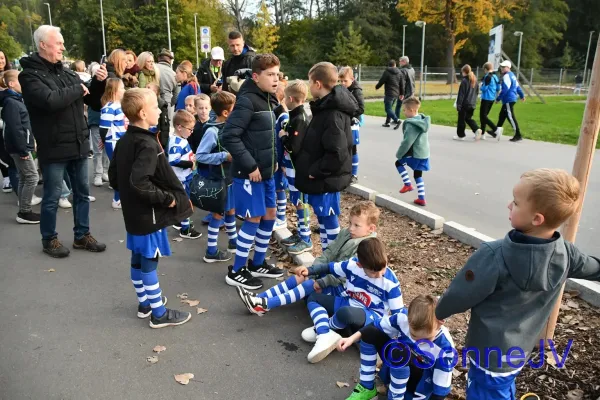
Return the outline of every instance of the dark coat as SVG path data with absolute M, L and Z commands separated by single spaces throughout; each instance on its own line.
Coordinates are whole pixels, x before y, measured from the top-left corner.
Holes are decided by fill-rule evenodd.
M 354 96 L 345 88 L 338 85 L 326 96 L 310 103 L 312 118 L 304 138 L 300 152 L 296 157 L 296 186 L 300 192 L 307 194 L 321 194 L 331 192 L 340 192 L 350 185 L 351 180 L 353 136 L 351 131 L 352 117 L 357 114 L 358 106 Z M 309 178 L 310 174 L 314 179 Z
M 94 78 L 90 83 L 88 95 L 84 97 L 80 77 L 74 72 L 63 68 L 62 63 L 51 64 L 36 53 L 31 56 L 22 58 L 21 63 L 23 70 L 19 75 L 19 81 L 22 87 L 24 101 L 30 116 L 32 131 L 37 143 L 37 156 L 41 163 L 50 163 L 63 162 L 88 157 L 91 152 L 90 148 L 89 131 L 84 114 L 84 104 L 99 103 L 105 88 L 105 81 L 101 82 Z
M 399 97 L 400 93 L 400 84 L 402 76 L 400 70 L 395 67 L 387 67 L 379 81 L 376 86 L 376 89 L 379 89 L 383 84 L 385 93 L 383 94 L 387 97 L 391 97 L 395 98 Z
M 406 98 L 413 96 L 415 91 L 415 71 L 411 64 L 406 64 L 400 68 L 402 78 L 400 84 L 400 94 Z
M 227 78 L 234 75 L 235 72 L 240 69 L 246 69 L 252 67 L 252 62 L 256 54 L 253 48 L 252 48 L 245 44 L 244 49 L 244 53 L 238 56 L 234 56 L 227 60 L 223 64 L 222 70 L 223 86 L 223 90 L 228 90 Z
M 361 115 L 364 114 L 364 99 L 362 89 L 359 85 L 357 81 L 355 79 L 348 89 L 352 94 L 356 100 L 357 101 L 358 109 L 356 113 L 353 117 L 357 118 Z
M 5 124 L 3 132 L 5 149 L 10 154 L 17 154 L 20 156 L 28 156 L 30 152 L 33 152 L 35 148 L 35 143 L 33 135 L 31 132 L 31 126 L 28 112 L 26 106 L 24 105 L 22 96 L 10 90 L 0 91 L 0 107 L 2 108 L 1 117 Z
M 261 91 L 253 80 L 246 80 L 238 93 L 234 107 L 225 124 L 222 134 L 222 145 L 233 157 L 233 178 L 248 179 L 250 173 L 259 168 L 263 180 L 272 178 L 277 158 L 275 140 L 275 118 L 273 110 L 278 106 L 275 96 Z
M 462 108 L 469 109 L 474 109 L 476 108 L 479 90 L 479 86 L 476 82 L 475 87 L 472 87 L 468 77 L 463 77 L 459 89 L 456 102 L 456 107 L 459 112 Z
M 170 122 L 168 112 L 169 104 L 159 97 L 158 100 L 158 104 L 161 111 L 159 118 L 159 123 L 158 127 L 159 135 L 159 141 L 162 147 L 168 151 L 168 147 L 170 127 Z
M 285 149 L 290 155 L 291 158 L 294 163 L 296 162 L 296 155 L 299 154 L 301 149 L 303 140 L 305 136 L 309 123 L 309 119 L 303 104 L 289 111 L 289 120 L 286 126 L 285 131 L 289 134 L 282 137 L 282 144 Z
M 200 67 L 197 72 L 196 76 L 200 85 L 200 90 L 201 92 L 210 96 L 212 93 L 210 88 L 215 82 L 219 78 L 214 76 L 210 65 L 211 59 L 207 59 L 201 63 Z
M 192 215 L 193 211 L 188 197 L 184 188 L 169 164 L 168 160 L 155 135 L 151 132 L 130 124 L 125 135 L 119 139 L 108 171 L 110 184 L 114 189 L 119 191 L 125 225 L 127 232 L 134 235 L 146 235 L 182 221 Z M 175 207 L 169 208 L 173 200 L 177 201 Z

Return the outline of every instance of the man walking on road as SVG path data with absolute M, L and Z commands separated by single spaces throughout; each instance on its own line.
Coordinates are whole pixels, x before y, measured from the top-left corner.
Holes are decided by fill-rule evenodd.
M 104 65 L 98 69 L 88 88 L 81 81 L 77 74 L 63 67 L 62 58 L 65 48 L 63 38 L 59 28 L 43 24 L 33 33 L 38 52 L 29 57 L 24 57 L 20 60 L 23 70 L 19 77 L 25 104 L 29 112 L 33 135 L 37 142 L 37 154 L 44 179 L 44 193 L 41 208 L 41 220 L 40 227 L 44 252 L 55 258 L 63 258 L 68 256 L 70 252 L 58 239 L 56 228 L 56 216 L 65 170 L 68 174 L 72 185 L 73 195 L 74 237 L 73 248 L 102 253 L 107 247 L 97 241 L 89 232 L 89 193 L 88 158 L 91 153 L 90 140 L 90 132 L 84 116 L 84 103 L 90 105 L 99 103 L 105 87 L 105 81 L 108 75 Z
M 525 101 L 525 97 L 514 73 L 511 72 L 511 61 L 505 60 L 500 65 L 502 74 L 503 74 L 500 93 L 496 99 L 496 103 L 502 101 L 502 108 L 499 115 L 499 120 L 497 124 L 497 128 L 495 134 L 498 135 L 498 140 L 501 135 L 503 130 L 502 126 L 507 117 L 515 133 L 513 137 L 509 140 L 512 142 L 518 142 L 523 139 L 520 130 L 514 111 L 514 106 L 517 101 L 517 96 L 523 101 Z
M 395 109 L 395 113 L 400 119 L 400 115 L 402 103 L 403 100 L 413 95 L 415 91 L 415 72 L 413 67 L 409 62 L 409 58 L 406 56 L 402 56 L 399 61 L 401 75 L 401 79 L 399 88 L 400 94 L 397 100 Z M 398 124 L 394 129 L 399 129 L 400 125 Z
M 180 88 L 177 83 L 175 75 L 172 66 L 173 54 L 167 49 L 162 49 L 157 58 L 156 68 L 158 68 L 160 75 L 160 79 L 159 83 L 160 89 L 160 96 L 168 105 L 169 120 L 171 121 L 173 116 L 175 103 L 176 103 Z
M 390 127 L 390 120 L 396 124 L 395 130 L 399 127 L 401 122 L 392 109 L 394 101 L 398 99 L 400 95 L 401 71 L 396 66 L 395 60 L 390 60 L 386 69 L 383 73 L 381 78 L 375 88 L 379 89 L 383 84 L 384 88 L 384 103 L 386 114 L 386 120 L 382 127 Z

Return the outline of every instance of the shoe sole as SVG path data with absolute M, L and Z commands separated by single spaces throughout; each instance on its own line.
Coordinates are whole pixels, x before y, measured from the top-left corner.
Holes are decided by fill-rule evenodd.
M 248 311 L 252 313 L 252 311 L 250 305 L 246 302 L 245 295 L 246 292 L 244 290 L 241 286 L 235 286 L 236 291 L 239 297 L 248 310 Z
M 152 312 L 151 311 L 146 314 L 145 314 L 138 312 L 137 315 L 138 318 L 143 319 L 147 318 L 151 316 Z M 166 306 L 168 300 L 166 296 L 163 296 L 163 306 Z
M 59 205 L 60 208 L 65 209 L 71 209 L 72 207 L 72 205 L 67 207 L 63 206 L 61 206 Z
M 94 186 L 97 187 L 101 187 L 105 184 L 104 183 L 98 184 L 94 183 Z
M 85 250 L 91 252 L 98 253 L 103 252 L 107 249 L 105 248 L 102 250 L 89 249 L 84 246 L 76 245 L 74 242 L 73 244 L 73 248 L 79 250 Z
M 185 239 L 189 239 L 193 240 L 198 239 L 203 236 L 202 235 L 201 232 L 197 237 L 193 237 L 185 235 L 186 234 L 180 234 L 179 236 Z
M 274 231 L 283 230 L 281 229 L 286 229 L 287 227 L 287 223 L 284 225 L 274 225 L 273 230 Z
M 284 246 L 289 247 L 296 245 L 299 243 L 300 243 L 301 239 L 299 241 L 292 243 L 288 243 L 280 242 L 280 244 Z
M 262 278 L 274 278 L 272 279 L 278 278 L 283 276 L 283 272 L 279 274 L 269 274 L 256 272 L 250 271 L 250 272 L 253 277 Z
M 11 189 L 2 189 L 3 193 L 11 193 L 14 191 Z
M 308 362 L 313 364 L 321 361 L 325 358 L 332 352 L 336 349 L 337 345 L 338 342 L 335 342 L 327 348 L 316 354 L 312 359 L 308 359 Z
M 236 249 L 227 249 L 227 252 L 231 254 L 235 254 L 236 253 Z
M 181 227 L 179 226 L 172 225 L 172 228 L 178 231 L 182 230 L 181 229 Z
M 288 248 L 288 253 L 292 255 L 297 255 L 302 254 L 306 252 L 309 252 L 313 250 L 313 249 L 312 245 L 310 248 L 307 248 L 301 251 L 296 252 L 290 251 Z
M 239 287 L 250 290 L 254 290 L 262 288 L 264 286 L 263 284 L 257 285 L 253 285 L 243 284 L 233 280 L 234 279 L 229 278 L 227 275 L 225 280 L 228 285 L 236 287 L 240 286 Z
M 156 325 L 153 324 L 152 321 L 150 321 L 149 326 L 154 329 L 158 329 L 171 326 L 176 326 L 181 325 L 187 322 L 191 319 L 191 313 L 188 313 L 188 317 L 184 320 L 179 322 L 173 323 L 164 323 Z
M 18 217 L 17 216 L 16 220 L 18 223 L 23 224 L 38 224 L 40 223 L 39 219 L 38 221 L 32 221 L 28 220 Z
M 206 256 L 203 257 L 204 262 L 208 263 L 225 262 L 231 260 L 232 257 L 231 256 L 226 259 L 212 259 L 206 258 Z
M 66 255 L 57 255 L 53 254 L 49 251 L 45 249 L 43 249 L 43 252 L 47 254 L 53 258 L 58 258 L 56 259 L 64 258 L 68 257 L 70 254 L 70 252 L 65 254 Z

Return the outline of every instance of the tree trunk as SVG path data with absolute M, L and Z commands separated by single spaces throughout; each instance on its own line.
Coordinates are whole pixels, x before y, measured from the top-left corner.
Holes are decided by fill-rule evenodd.
M 452 33 L 448 33 L 447 40 L 446 58 L 448 69 L 447 84 L 453 84 L 456 80 L 456 76 L 454 66 L 454 52 L 455 38 Z
M 308 17 L 311 18 L 312 18 L 313 1 L 314 0 L 310 0 L 309 10 L 309 14 Z M 33 35 L 32 36 L 33 38 Z
M 278 11 L 279 9 L 278 4 L 278 0 L 275 0 L 273 4 L 274 5 L 275 23 L 277 25 L 281 24 L 280 23 L 280 15 Z
M 284 24 L 285 22 L 285 16 L 286 16 L 284 12 L 284 0 L 280 0 L 280 13 L 281 17 L 280 18 L 281 24 Z

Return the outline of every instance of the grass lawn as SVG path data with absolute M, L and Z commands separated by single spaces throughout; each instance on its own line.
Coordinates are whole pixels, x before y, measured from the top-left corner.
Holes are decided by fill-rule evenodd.
M 554 97 L 548 96 L 544 98 L 548 104 L 544 104 L 533 98 L 528 98 L 526 102 L 518 102 L 515 106 L 515 112 L 523 136 L 528 139 L 556 143 L 577 145 L 585 106 L 584 98 L 574 96 Z M 457 111 L 453 108 L 454 100 L 427 100 L 423 102 L 420 112 L 430 115 L 433 124 L 449 126 L 456 126 L 457 120 Z M 385 117 L 383 101 L 379 102 L 365 102 L 365 114 Z M 501 105 L 497 104 L 492 109 L 490 114 L 492 121 L 497 122 L 497 120 Z M 507 120 L 504 125 L 506 135 L 513 135 L 511 124 Z M 479 124 L 479 106 L 475 112 L 475 119 Z M 600 148 L 600 141 L 596 148 Z

